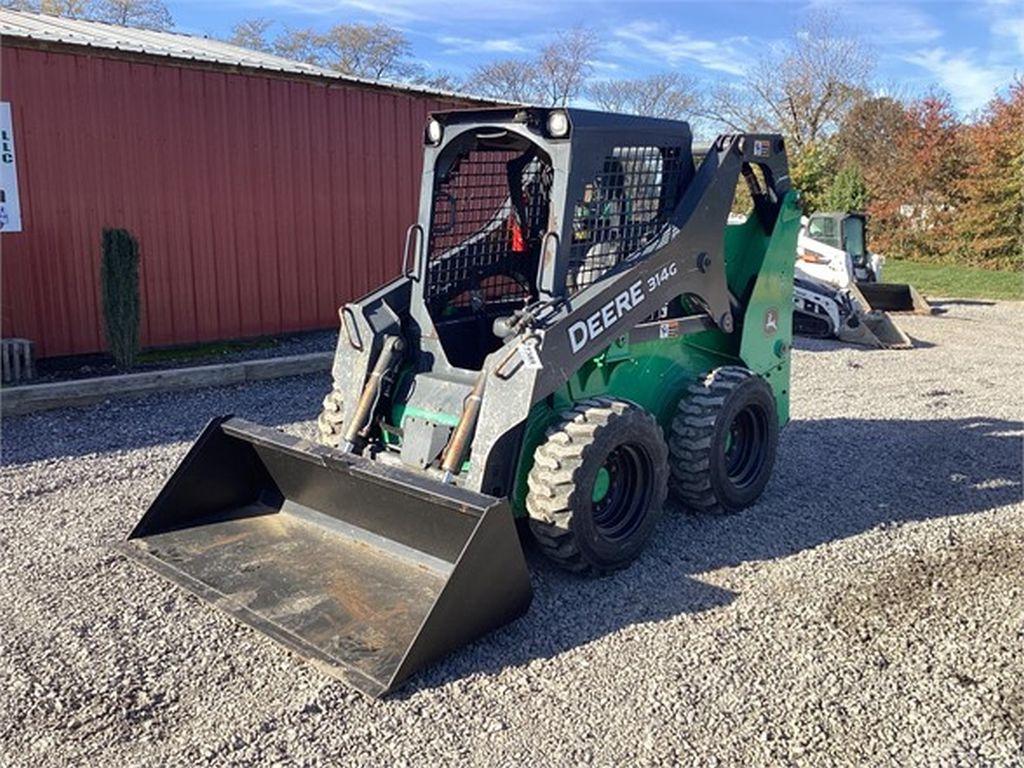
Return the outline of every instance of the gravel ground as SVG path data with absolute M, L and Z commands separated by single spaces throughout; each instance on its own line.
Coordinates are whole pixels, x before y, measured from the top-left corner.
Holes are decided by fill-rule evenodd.
M 5 766 L 259 764 L 306 765 L 644 765 L 677 762 L 707 765 L 1024 765 L 1024 521 L 1020 382 L 1024 379 L 1024 304 L 949 302 L 941 316 L 901 320 L 920 346 L 912 351 L 872 351 L 801 341 L 794 356 L 793 421 L 783 434 L 775 477 L 757 507 L 722 520 L 667 514 L 648 553 L 626 572 L 592 582 L 561 574 L 529 550 L 536 597 L 527 616 L 418 676 L 400 696 L 378 703 L 354 694 L 282 649 L 116 554 L 107 545 L 125 535 L 209 415 L 228 412 L 307 433 L 327 381 L 313 376 L 12 418 L 4 422 L 0 576 L 0 764 Z

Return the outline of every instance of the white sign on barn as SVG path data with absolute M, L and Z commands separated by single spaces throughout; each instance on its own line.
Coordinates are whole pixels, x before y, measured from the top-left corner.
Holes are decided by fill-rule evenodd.
M 22 227 L 18 189 L 13 127 L 10 104 L 6 102 L 0 102 L 0 232 L 20 232 Z

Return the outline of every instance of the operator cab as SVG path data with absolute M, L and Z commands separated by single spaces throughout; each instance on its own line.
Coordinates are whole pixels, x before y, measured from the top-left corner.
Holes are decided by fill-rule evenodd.
M 420 270 L 423 305 L 449 365 L 467 371 L 480 370 L 487 356 L 500 348 L 516 313 L 541 299 L 570 299 L 624 264 L 656 248 L 672 236 L 671 217 L 695 172 L 689 130 L 685 123 L 567 110 L 530 108 L 451 112 L 434 115 L 426 130 L 429 189 L 429 210 L 420 211 L 425 243 Z
M 807 234 L 813 239 L 849 253 L 855 269 L 864 270 L 868 265 L 869 256 L 866 241 L 866 217 L 861 213 L 819 212 L 811 215 L 809 219 Z
M 548 228 L 553 177 L 551 158 L 528 138 L 498 129 L 476 131 L 439 158 L 435 170 L 424 285 L 424 301 L 450 363 L 459 368 L 478 369 L 487 355 L 501 346 L 501 339 L 491 332 L 496 320 L 509 316 L 538 297 L 537 277 L 543 238 Z

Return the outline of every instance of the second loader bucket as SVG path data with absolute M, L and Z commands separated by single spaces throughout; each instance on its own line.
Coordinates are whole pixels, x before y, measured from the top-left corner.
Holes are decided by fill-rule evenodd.
M 913 286 L 908 284 L 863 282 L 856 285 L 872 309 L 890 312 L 909 312 L 917 314 L 931 314 L 932 310 L 930 305 Z
M 524 613 L 532 597 L 528 572 L 508 502 L 441 483 L 415 473 L 321 446 L 237 418 L 211 421 L 122 547 L 127 554 L 306 658 L 327 673 L 372 696 L 383 696 L 431 661 Z

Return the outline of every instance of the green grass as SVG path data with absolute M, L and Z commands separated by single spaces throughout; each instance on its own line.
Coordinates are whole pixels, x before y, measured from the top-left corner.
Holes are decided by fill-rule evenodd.
M 909 283 L 927 297 L 978 298 L 1002 300 L 1024 300 L 1024 273 L 983 269 L 953 264 L 933 264 L 888 260 L 883 269 L 883 281 L 891 283 Z

